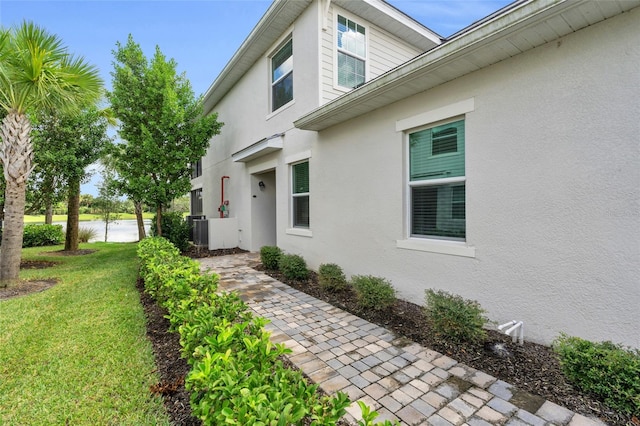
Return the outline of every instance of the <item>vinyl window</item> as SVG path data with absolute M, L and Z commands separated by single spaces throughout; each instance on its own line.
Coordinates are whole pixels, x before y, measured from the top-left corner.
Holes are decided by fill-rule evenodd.
M 410 237 L 423 237 L 441 239 L 460 240 L 465 241 L 466 235 L 465 143 L 464 120 L 459 120 L 415 132 L 409 135 L 409 181 L 410 203 Z
M 292 175 L 292 224 L 294 228 L 309 228 L 310 222 L 310 206 L 309 201 L 310 197 L 309 184 L 309 162 L 307 161 L 306 161 L 291 165 Z
M 366 28 L 340 15 L 338 15 L 337 22 L 337 55 L 338 85 L 343 87 L 354 88 L 358 87 L 364 83 L 366 78 Z
M 271 57 L 271 89 L 272 111 L 276 111 L 283 106 L 293 100 L 293 48 L 292 39 L 290 39 Z

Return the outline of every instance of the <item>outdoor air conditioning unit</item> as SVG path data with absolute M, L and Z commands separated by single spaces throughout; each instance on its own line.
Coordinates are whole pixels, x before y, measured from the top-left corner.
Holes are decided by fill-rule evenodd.
M 189 215 L 191 216 L 186 216 L 185 220 L 186 220 L 189 227 L 189 241 L 194 241 L 194 220 L 202 220 L 206 219 L 206 216 L 202 215 Z
M 208 220 L 204 219 L 197 219 L 193 221 L 193 236 L 194 234 L 193 241 L 194 245 L 199 246 L 208 246 Z

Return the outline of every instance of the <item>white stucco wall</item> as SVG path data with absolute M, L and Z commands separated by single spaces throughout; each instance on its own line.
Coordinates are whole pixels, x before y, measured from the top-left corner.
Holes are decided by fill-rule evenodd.
M 595 340 L 611 340 L 640 348 L 640 215 L 640 73 L 640 35 L 637 25 L 640 13 L 637 9 L 525 53 L 318 134 L 310 164 L 312 238 L 290 236 L 280 244 L 285 250 L 302 254 L 313 268 L 328 261 L 341 265 L 348 274 L 373 274 L 390 278 L 404 298 L 421 304 L 426 288 L 439 288 L 479 301 L 496 323 L 523 319 L 527 339 L 548 343 L 563 332 Z M 395 131 L 395 122 L 467 99 L 473 99 L 474 110 L 466 115 L 466 195 L 467 245 L 475 249 L 475 258 L 397 248 L 397 241 L 406 238 L 405 133 Z

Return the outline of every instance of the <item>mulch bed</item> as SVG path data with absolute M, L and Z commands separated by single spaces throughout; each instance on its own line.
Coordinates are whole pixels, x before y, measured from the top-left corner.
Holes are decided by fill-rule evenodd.
M 523 346 L 512 342 L 511 337 L 489 329 L 486 343 L 480 345 L 452 343 L 438 338 L 429 326 L 420 305 L 398 299 L 391 310 L 362 310 L 357 303 L 355 293 L 350 290 L 334 293 L 327 293 L 319 286 L 316 272 L 311 272 L 309 279 L 304 281 L 290 280 L 277 271 L 268 271 L 258 264 L 257 269 L 288 285 L 378 325 L 382 326 L 407 339 L 408 343 L 415 342 L 453 358 L 460 362 L 489 374 L 513 385 L 519 390 L 516 396 L 526 402 L 532 400 L 535 407 L 536 396 L 552 401 L 573 411 L 588 416 L 595 416 L 610 425 L 640 426 L 640 420 L 636 417 L 629 417 L 610 409 L 594 396 L 582 392 L 569 383 L 561 370 L 557 355 L 547 346 L 525 341 Z M 508 352 L 508 356 L 502 351 L 492 351 L 496 344 Z
M 557 357 L 549 347 L 528 342 L 521 346 L 511 342 L 511 338 L 500 333 L 489 330 L 488 342 L 483 345 L 453 344 L 437 338 L 428 326 L 420 306 L 406 301 L 398 300 L 392 310 L 382 311 L 362 310 L 357 306 L 354 294 L 350 291 L 328 294 L 321 289 L 313 272 L 307 281 L 292 281 L 273 271 L 265 271 L 261 264 L 256 267 L 281 282 L 386 328 L 407 339 L 407 344 L 415 342 L 451 357 L 467 365 L 485 372 L 516 386 L 518 391 L 514 398 L 536 402 L 542 397 L 583 415 L 596 416 L 610 425 L 640 426 L 640 422 L 636 417 L 630 418 L 614 411 L 592 396 L 581 392 L 566 381 L 560 369 Z M 143 291 L 143 284 L 138 282 L 142 303 L 148 319 L 147 335 L 153 345 L 160 382 L 151 387 L 151 391 L 162 395 L 173 424 L 189 426 L 202 424 L 199 420 L 191 416 L 188 393 L 184 388 L 184 380 L 189 370 L 188 364 L 181 358 L 178 333 L 168 333 L 169 321 L 163 316 L 167 314 L 153 302 Z M 184 254 L 199 258 L 245 252 L 239 249 L 208 251 L 210 250 L 194 250 Z M 509 356 L 494 353 L 490 348 L 498 342 L 509 352 Z

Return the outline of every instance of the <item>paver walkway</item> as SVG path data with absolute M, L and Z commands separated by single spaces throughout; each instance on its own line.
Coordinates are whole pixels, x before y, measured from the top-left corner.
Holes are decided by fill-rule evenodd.
M 395 335 L 387 330 L 288 286 L 252 268 L 260 260 L 256 253 L 243 254 L 200 259 L 201 269 L 214 271 L 220 275 L 220 288 L 227 291 L 236 291 L 256 314 L 272 321 L 267 327 L 272 333 L 272 341 L 284 344 L 291 349 L 290 360 L 325 391 L 330 394 L 339 391 L 347 393 L 352 401 L 362 400 L 381 414 L 376 421 L 387 419 L 397 420 L 404 425 L 469 425 L 476 426 L 493 424 L 520 425 L 604 425 L 599 420 L 585 417 L 544 399 L 526 393 L 492 376 L 462 364 L 451 358 Z M 354 424 L 356 419 L 361 419 L 359 406 L 353 402 L 345 419 Z

